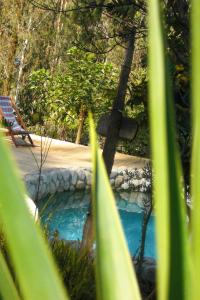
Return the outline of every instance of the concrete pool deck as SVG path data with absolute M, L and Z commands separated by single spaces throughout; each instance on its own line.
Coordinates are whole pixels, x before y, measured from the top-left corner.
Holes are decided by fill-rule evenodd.
M 77 145 L 73 143 L 52 139 L 51 146 L 47 158 L 43 167 L 43 171 L 44 170 L 55 168 L 60 168 L 77 167 L 84 168 L 91 167 L 91 154 L 90 147 L 81 145 Z M 31 135 L 36 146 L 37 147 L 24 147 L 20 146 L 16 148 L 13 144 L 9 138 L 8 143 L 10 144 L 12 152 L 19 168 L 21 176 L 24 176 L 38 170 L 36 159 L 40 164 L 41 142 L 41 137 L 35 135 Z M 117 153 L 115 158 L 114 167 L 117 168 L 143 168 L 149 161 L 148 159 Z M 42 144 L 44 145 L 47 139 L 43 138 Z

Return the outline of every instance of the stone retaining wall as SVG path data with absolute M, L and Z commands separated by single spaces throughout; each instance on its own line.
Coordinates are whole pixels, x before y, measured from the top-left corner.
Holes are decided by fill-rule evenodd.
M 70 168 L 66 169 L 60 168 L 50 169 L 43 171 L 39 179 L 38 173 L 33 173 L 26 175 L 24 179 L 29 196 L 34 200 L 36 199 L 36 195 L 38 194 L 38 199 L 45 197 L 50 194 L 54 194 L 56 192 L 70 191 L 79 190 L 90 189 L 91 185 L 91 170 L 87 168 Z M 110 177 L 110 183 L 114 190 L 121 191 L 126 191 L 149 192 L 151 189 L 151 173 L 149 168 L 139 169 L 130 169 L 120 168 L 118 169 L 114 169 Z M 39 191 L 37 190 L 39 185 Z

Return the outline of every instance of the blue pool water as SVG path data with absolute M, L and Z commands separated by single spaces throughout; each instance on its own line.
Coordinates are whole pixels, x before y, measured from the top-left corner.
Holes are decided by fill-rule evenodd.
M 42 223 L 46 225 L 51 233 L 58 231 L 60 239 L 71 240 L 81 240 L 82 238 L 83 227 L 85 222 L 88 209 L 89 198 L 89 194 L 84 192 L 80 192 L 66 192 L 58 194 L 48 199 L 44 199 L 40 202 L 39 207 Z M 120 216 L 127 241 L 129 249 L 132 255 L 136 254 L 140 246 L 143 215 L 143 209 L 135 203 L 124 200 L 120 194 L 116 194 L 116 200 Z M 154 217 L 151 215 L 147 230 L 145 249 L 145 256 L 156 257 L 155 244 L 154 221 Z

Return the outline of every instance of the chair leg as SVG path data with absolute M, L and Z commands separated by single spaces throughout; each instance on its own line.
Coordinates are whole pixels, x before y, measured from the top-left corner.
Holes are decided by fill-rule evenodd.
M 18 144 L 17 143 L 15 137 L 12 131 L 8 129 L 9 131 L 8 135 L 9 134 L 10 135 L 13 142 L 16 147 L 20 146 L 24 146 L 26 145 Z M 27 136 L 30 143 L 30 145 L 27 144 L 26 146 L 30 146 L 34 147 L 35 146 L 32 139 L 31 138 L 29 134 L 25 135 L 22 135 L 22 140 L 25 140 L 26 136 Z
M 16 140 L 14 136 L 10 130 L 10 135 L 13 142 L 16 147 L 20 146 L 16 143 Z
M 29 141 L 33 147 L 34 146 L 35 146 L 32 139 L 29 134 L 27 136 Z

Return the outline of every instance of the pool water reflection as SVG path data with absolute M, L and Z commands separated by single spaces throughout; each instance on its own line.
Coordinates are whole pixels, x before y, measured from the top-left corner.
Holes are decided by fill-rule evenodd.
M 57 230 L 61 239 L 70 240 L 81 240 L 82 236 L 83 228 L 87 215 L 89 199 L 89 193 L 85 192 L 76 191 L 74 192 L 69 192 L 59 193 L 49 198 L 46 198 L 40 201 L 39 206 L 40 215 L 41 215 L 42 224 L 46 225 L 52 234 Z M 116 201 L 129 249 L 132 255 L 136 254 L 140 246 L 143 217 L 143 207 L 138 206 L 137 202 L 130 202 L 123 199 L 123 194 L 119 194 L 115 194 Z M 145 247 L 145 256 L 156 257 L 155 240 L 155 233 L 154 216 L 151 216 L 148 224 Z M 141 199 L 142 194 L 140 196 Z

